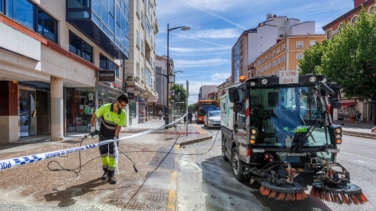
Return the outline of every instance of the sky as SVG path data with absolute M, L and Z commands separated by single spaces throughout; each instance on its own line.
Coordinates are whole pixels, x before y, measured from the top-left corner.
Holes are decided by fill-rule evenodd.
M 175 83 L 186 85 L 186 81 L 189 80 L 189 93 L 188 104 L 192 104 L 197 102 L 200 87 L 204 85 L 221 85 L 231 74 L 231 50 L 239 37 L 245 30 L 257 27 L 258 23 L 265 21 L 268 13 L 279 16 L 298 19 L 302 22 L 309 21 L 315 21 L 315 30 L 316 34 L 324 34 L 322 27 L 344 14 L 352 9 L 354 5 L 353 0 L 238 0 L 156 0 L 156 14 L 158 22 L 159 31 L 156 37 L 156 54 L 160 56 L 167 55 L 167 23 L 170 29 L 175 27 L 186 26 L 190 27 L 190 30 L 184 31 L 178 29 L 170 31 L 169 36 L 169 55 L 174 61 L 174 70 L 177 71 Z

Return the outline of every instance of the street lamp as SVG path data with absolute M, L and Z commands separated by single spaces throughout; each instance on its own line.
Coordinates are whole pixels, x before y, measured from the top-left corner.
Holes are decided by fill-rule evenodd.
M 169 119 L 169 84 L 170 66 L 169 48 L 169 37 L 170 31 L 177 30 L 175 29 L 180 29 L 184 31 L 188 30 L 191 28 L 186 26 L 181 26 L 177 27 L 169 28 L 169 22 L 167 25 L 167 88 L 166 90 L 167 92 L 165 116 L 165 129 L 168 129 Z

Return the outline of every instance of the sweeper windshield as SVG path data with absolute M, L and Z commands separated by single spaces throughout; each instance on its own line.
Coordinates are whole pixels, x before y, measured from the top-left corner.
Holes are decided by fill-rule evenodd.
M 250 125 L 258 129 L 259 133 L 254 147 L 272 148 L 274 147 L 287 149 L 296 148 L 318 148 L 330 144 L 330 137 L 326 135 L 327 131 L 324 127 L 326 114 L 323 110 L 325 108 L 320 99 L 319 92 L 314 89 L 314 86 L 294 86 L 294 87 L 260 88 L 250 90 Z

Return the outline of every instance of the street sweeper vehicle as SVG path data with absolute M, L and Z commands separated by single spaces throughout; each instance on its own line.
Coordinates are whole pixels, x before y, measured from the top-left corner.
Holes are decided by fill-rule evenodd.
M 354 184 L 350 183 L 350 173 L 340 164 L 336 162 L 336 156 L 339 152 L 338 145 L 342 143 L 342 129 L 340 125 L 333 124 L 332 113 L 334 108 L 340 108 L 340 88 L 338 84 L 327 79 L 322 75 L 303 75 L 299 76 L 297 71 L 283 71 L 280 76 L 256 77 L 246 80 L 240 80 L 240 83 L 228 88 L 220 100 L 222 143 L 222 155 L 224 160 L 230 161 L 234 175 L 238 181 L 257 182 L 260 186 L 260 193 L 270 198 L 292 201 L 303 200 L 308 197 L 303 190 L 311 188 L 310 194 L 319 199 L 337 203 L 352 204 L 361 204 L 368 201 L 361 188 Z

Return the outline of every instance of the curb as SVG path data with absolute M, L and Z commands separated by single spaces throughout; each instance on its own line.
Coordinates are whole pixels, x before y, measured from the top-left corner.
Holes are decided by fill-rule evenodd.
M 359 137 L 365 138 L 376 139 L 376 134 L 375 134 L 360 132 L 349 131 L 343 130 L 342 133 L 344 135 Z
M 179 146 L 183 146 L 196 143 L 201 142 L 207 140 L 211 140 L 213 138 L 212 135 L 209 135 L 205 134 L 203 135 L 199 135 L 195 138 L 191 139 L 193 138 L 188 138 L 188 140 L 186 139 L 178 142 Z

